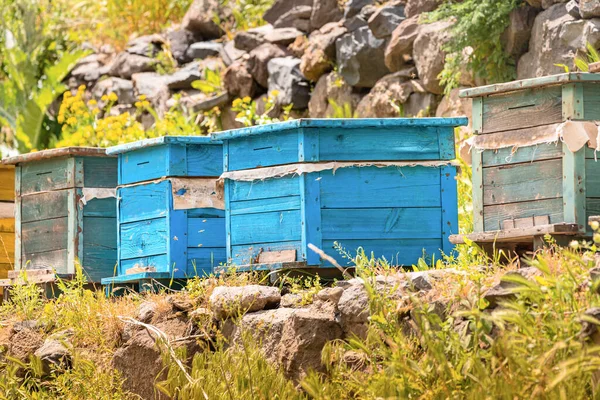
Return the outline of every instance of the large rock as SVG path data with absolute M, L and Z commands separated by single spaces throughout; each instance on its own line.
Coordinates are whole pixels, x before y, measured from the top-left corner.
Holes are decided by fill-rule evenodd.
M 407 101 L 409 97 L 413 92 L 415 86 L 413 82 L 409 80 L 416 71 L 414 67 L 409 67 L 404 71 L 400 71 L 380 79 L 366 96 L 362 98 L 356 109 L 358 116 L 362 118 L 387 118 L 400 117 L 405 116 L 398 113 L 398 107 Z
M 265 35 L 274 30 L 272 25 L 268 24 L 259 27 L 250 29 L 246 31 L 241 31 L 237 33 L 234 38 L 234 43 L 236 48 L 244 51 L 249 52 L 255 48 L 267 42 Z
M 376 13 L 377 9 L 374 5 L 368 5 L 361 9 L 359 13 L 351 17 L 346 18 L 342 21 L 342 25 L 350 32 L 352 32 L 362 27 L 368 26 L 368 20 Z
M 364 7 L 371 5 L 376 1 L 373 0 L 349 0 L 345 2 L 344 9 L 344 18 L 348 19 L 358 14 L 362 11 Z
M 77 80 L 78 84 L 84 84 L 89 85 L 90 82 L 95 82 L 102 76 L 109 73 L 110 65 L 108 65 L 110 58 L 107 54 L 95 53 L 80 59 L 77 64 L 70 74 L 73 77 Z
M 405 19 L 404 8 L 404 3 L 399 1 L 394 1 L 378 9 L 368 20 L 368 25 L 376 38 L 385 38 L 391 35 L 399 24 Z
M 310 19 L 312 11 L 312 6 L 313 0 L 276 0 L 270 9 L 266 11 L 263 17 L 264 20 L 270 23 L 276 28 L 292 27 L 300 30 L 306 32 L 310 29 Z
M 165 79 L 162 75 L 151 72 L 144 73 L 140 73 L 132 75 L 132 80 L 137 97 L 144 94 L 161 116 L 166 109 L 166 103 L 170 97 L 170 92 Z
M 220 27 L 214 22 L 215 15 L 219 15 L 219 0 L 194 0 L 184 17 L 182 23 L 182 28 L 197 34 L 201 35 L 203 39 L 215 39 L 220 37 L 224 33 Z
M 498 284 L 488 290 L 484 295 L 484 298 L 489 302 L 489 308 L 497 307 L 502 302 L 514 300 L 516 297 L 516 291 L 524 286 L 521 283 L 502 280 Z M 527 267 L 507 272 L 504 276 L 518 276 L 527 280 L 532 281 L 537 277 L 542 275 L 541 271 L 534 267 Z
M 324 367 L 321 362 L 321 352 L 326 343 L 342 338 L 342 331 L 335 319 L 333 313 L 322 312 L 316 309 L 306 308 L 295 309 L 291 308 L 274 309 L 245 315 L 237 326 L 229 321 L 224 328 L 224 333 L 232 345 L 241 347 L 242 332 L 250 332 L 260 345 L 267 359 L 282 368 L 286 376 L 297 382 L 304 378 L 310 370 L 318 371 L 324 371 Z
M 272 6 L 264 13 L 263 18 L 266 21 L 273 24 L 279 19 L 291 11 L 296 7 L 307 6 L 312 7 L 313 0 L 275 0 Z
M 126 47 L 126 53 L 133 54 L 153 58 L 161 51 L 164 45 L 165 40 L 162 36 L 157 34 L 147 35 L 135 38 L 129 41 Z
M 338 0 L 313 0 L 312 11 L 310 19 L 310 24 L 311 30 L 319 29 L 328 23 L 340 21 L 343 16 L 343 11 Z
M 412 17 L 420 14 L 426 12 L 432 11 L 436 9 L 444 0 L 406 0 L 406 7 L 405 12 L 407 17 Z
M 300 59 L 296 58 L 288 57 L 286 58 L 275 58 L 270 60 L 268 64 L 268 89 L 270 94 L 277 90 L 276 103 L 279 105 L 284 106 L 289 104 L 293 104 L 293 109 L 303 109 L 307 108 L 310 97 L 310 83 L 305 79 L 300 70 Z
M 340 75 L 351 85 L 357 87 L 365 87 L 370 88 L 381 78 L 390 72 L 384 64 L 384 53 L 386 45 L 386 40 L 375 38 L 369 27 L 362 27 L 355 31 L 344 35 L 336 41 L 336 52 Z
M 281 299 L 281 295 L 279 289 L 274 287 L 255 285 L 247 285 L 249 286 L 234 287 L 220 286 L 215 288 L 212 293 L 209 300 L 211 307 L 216 318 L 220 319 L 224 319 L 228 317 L 261 310 L 274 307 L 278 305 Z
M 216 57 L 220 56 L 223 49 L 223 44 L 216 42 L 197 42 L 191 44 L 186 50 L 185 55 L 185 59 L 188 61 L 198 60 L 198 59 L 202 60 L 211 57 Z
M 173 57 L 179 64 L 183 64 L 190 61 L 194 59 L 187 56 L 187 51 L 190 45 L 195 42 L 199 40 L 198 36 L 191 32 L 187 30 L 183 29 L 178 29 L 168 33 L 167 36 L 170 46 L 170 50 Z
M 430 117 L 435 115 L 439 101 L 440 96 L 427 92 L 416 92 L 410 95 L 408 100 L 404 105 L 403 111 L 405 117 Z
M 515 8 L 509 15 L 509 25 L 503 33 L 501 39 L 506 53 L 517 58 L 522 55 L 527 51 L 535 18 L 538 12 L 539 11 L 529 6 Z
M 265 38 L 267 42 L 277 45 L 283 46 L 287 46 L 294 42 L 297 38 L 304 35 L 302 32 L 295 28 L 277 28 L 265 34 Z
M 192 62 L 179 69 L 173 73 L 168 75 L 163 75 L 161 78 L 169 89 L 186 89 L 191 88 L 192 81 L 193 82 L 204 78 L 199 62 Z
M 278 58 L 287 56 L 288 52 L 280 46 L 269 43 L 261 45 L 250 52 L 248 62 L 248 70 L 254 78 L 262 87 L 267 88 L 268 86 L 268 70 L 267 66 L 269 61 L 274 58 Z
M 554 74 L 562 72 L 563 68 L 554 64 L 565 64 L 574 70 L 574 58 L 578 52 L 586 53 L 586 43 L 597 48 L 600 44 L 600 19 L 582 19 L 578 20 L 569 15 L 564 4 L 557 4 L 537 15 L 531 35 L 529 51 L 518 60 L 517 74 L 519 79 L 530 78 Z
M 223 87 L 231 96 L 246 97 L 246 96 L 253 97 L 257 93 L 258 89 L 257 85 L 249 70 L 246 62 L 242 61 L 238 61 L 227 68 L 224 73 L 223 78 Z
M 355 94 L 352 87 L 345 82 L 337 73 L 333 72 L 321 77 L 316 84 L 311 96 L 309 103 L 309 114 L 311 118 L 324 118 L 334 116 L 334 104 L 339 107 L 349 106 L 351 111 L 355 110 L 357 105 L 360 100 L 360 95 Z
M 367 291 L 362 283 L 357 283 L 351 285 L 345 289 L 338 303 L 338 307 L 340 315 L 340 323 L 346 337 L 356 336 L 363 339 L 366 338 L 368 329 L 370 313 L 369 302 L 369 297 Z
M 414 42 L 413 57 L 418 71 L 418 75 L 425 89 L 430 92 L 436 94 L 442 94 L 443 92 L 438 76 L 442 71 L 444 67 L 446 54 L 443 50 L 443 46 L 447 43 L 450 38 L 449 29 L 453 22 L 441 21 L 429 24 L 419 26 L 419 32 Z
M 222 59 L 226 66 L 230 66 L 235 62 L 244 58 L 247 54 L 247 52 L 240 50 L 235 47 L 234 41 L 229 41 L 224 44 L 223 49 L 221 53 Z
M 13 328 L 9 337 L 8 354 L 10 356 L 24 362 L 28 362 L 30 358 L 35 352 L 38 349 L 44 344 L 44 339 L 41 330 L 37 327 L 37 323 L 33 321 L 29 324 L 21 324 L 17 323 Z
M 116 94 L 118 98 L 118 104 L 133 104 L 136 100 L 132 81 L 114 77 L 110 77 L 97 82 L 92 91 L 92 97 L 100 103 L 102 97 L 112 92 Z
M 580 0 L 579 5 L 581 17 L 586 19 L 600 17 L 600 1 L 596 0 Z
M 418 16 L 416 16 L 402 21 L 393 32 L 385 51 L 385 63 L 389 70 L 393 72 L 397 71 L 405 67 L 408 61 L 412 60 L 413 44 L 419 33 L 420 26 L 418 20 Z
M 300 68 L 304 76 L 308 79 L 315 82 L 324 74 L 332 69 L 335 61 L 336 51 L 336 40 L 347 32 L 345 28 L 336 23 L 330 23 L 315 31 L 309 36 L 308 45 L 302 57 Z
M 47 339 L 44 344 L 35 351 L 34 355 L 39 358 L 42 364 L 42 370 L 45 375 L 50 375 L 53 369 L 60 368 L 62 369 L 71 367 L 72 362 L 72 356 L 70 351 L 67 346 L 69 342 L 68 340 L 63 338 L 64 339 Z
M 148 57 L 135 54 L 131 54 L 127 52 L 122 52 L 117 55 L 108 72 L 109 75 L 119 77 L 125 79 L 131 79 L 132 75 L 137 73 L 153 71 L 155 67 L 156 61 L 153 59 Z

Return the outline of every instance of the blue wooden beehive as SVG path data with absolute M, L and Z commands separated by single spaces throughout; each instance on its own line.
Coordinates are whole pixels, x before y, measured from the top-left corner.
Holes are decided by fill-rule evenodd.
M 222 172 L 222 143 L 212 141 L 207 137 L 187 137 L 167 136 L 113 147 L 107 150 L 108 154 L 118 155 L 117 219 L 118 223 L 118 260 L 116 276 L 102 280 L 102 284 L 144 283 L 149 280 L 172 280 L 207 274 L 225 260 L 225 221 L 223 197 L 217 186 L 217 179 Z
M 409 265 L 417 262 L 424 252 L 429 256 L 451 251 L 448 235 L 458 232 L 457 210 L 456 167 L 448 161 L 455 158 L 454 127 L 468 123 L 465 118 L 426 118 L 422 119 L 327 119 L 308 119 L 235 130 L 213 135 L 214 139 L 223 140 L 228 261 L 241 268 L 270 269 L 288 266 L 327 266 L 307 245 L 312 244 L 322 249 L 344 266 L 349 263 L 338 250 L 339 245 L 352 253 L 359 247 L 398 265 Z

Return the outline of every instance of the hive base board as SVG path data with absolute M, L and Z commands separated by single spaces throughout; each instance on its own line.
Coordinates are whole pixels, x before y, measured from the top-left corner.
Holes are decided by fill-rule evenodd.
M 113 296 L 125 291 L 128 288 L 141 292 L 146 292 L 157 293 L 163 288 L 175 289 L 185 287 L 186 279 L 173 279 L 172 275 L 168 272 L 143 272 L 135 274 L 121 275 L 102 279 L 102 284 L 107 297 Z

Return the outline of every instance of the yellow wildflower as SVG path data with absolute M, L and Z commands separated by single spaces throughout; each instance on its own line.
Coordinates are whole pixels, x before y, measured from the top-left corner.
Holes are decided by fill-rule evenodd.
M 243 99 L 243 102 L 248 103 L 252 100 L 251 97 L 247 96 L 246 95 Z
M 57 118 L 58 123 L 63 124 L 64 120 L 64 116 L 60 114 L 59 114 Z
M 145 95 L 140 95 L 139 98 L 140 101 L 143 101 L 147 99 L 147 96 Z
M 67 124 L 73 126 L 77 124 L 77 119 L 74 117 L 69 117 L 67 120 Z
M 108 101 L 108 96 L 106 95 L 104 95 L 101 97 L 101 101 L 105 102 Z
M 91 99 L 88 103 L 89 106 L 93 106 L 97 105 L 97 101 L 95 99 Z
M 108 94 L 108 100 L 112 102 L 116 102 L 118 100 L 118 96 L 113 92 L 112 92 Z

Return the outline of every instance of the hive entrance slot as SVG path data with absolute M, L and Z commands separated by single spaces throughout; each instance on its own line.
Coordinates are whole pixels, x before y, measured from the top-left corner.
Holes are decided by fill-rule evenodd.
M 149 161 L 145 161 L 143 162 L 137 163 L 138 166 L 148 164 L 151 162 Z
M 47 171 L 45 172 L 41 172 L 37 173 L 37 176 L 47 175 L 52 173 L 52 171 Z
M 274 148 L 272 147 L 274 146 L 266 146 L 268 147 L 262 147 L 252 149 L 255 151 L 270 149 Z
M 527 108 L 534 107 L 537 105 L 534 103 L 530 103 L 532 104 L 528 104 L 516 106 L 508 107 L 509 110 L 513 110 Z

